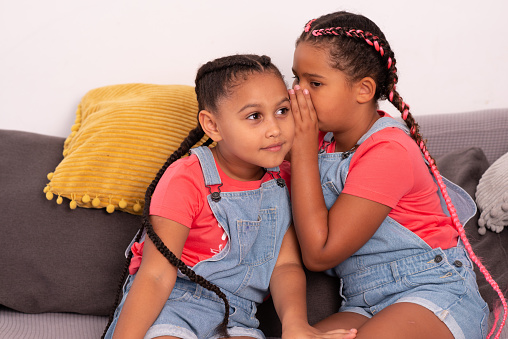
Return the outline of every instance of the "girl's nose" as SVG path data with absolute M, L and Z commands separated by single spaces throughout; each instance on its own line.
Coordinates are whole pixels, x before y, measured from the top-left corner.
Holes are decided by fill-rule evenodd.
M 279 124 L 279 123 L 276 118 L 274 118 L 269 121 L 268 120 L 267 137 L 269 138 L 273 137 L 277 137 L 280 135 L 281 131 Z

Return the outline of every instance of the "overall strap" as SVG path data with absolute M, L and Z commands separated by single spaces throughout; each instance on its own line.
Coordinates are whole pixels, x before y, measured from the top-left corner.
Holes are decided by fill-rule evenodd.
M 206 187 L 207 186 L 215 185 L 219 185 L 222 183 L 216 165 L 214 158 L 211 151 L 208 147 L 200 146 L 201 147 L 194 148 L 189 151 L 193 154 L 196 154 L 200 163 L 204 177 Z
M 369 130 L 358 140 L 357 144 L 359 145 L 361 144 L 372 135 L 377 132 L 385 128 L 390 127 L 396 127 L 402 130 L 409 135 L 409 130 L 406 125 L 393 118 L 389 117 L 382 117 L 377 120 Z M 329 132 L 324 136 L 323 143 L 331 143 L 333 140 L 333 132 Z M 323 148 L 325 146 L 322 146 L 322 150 Z
M 377 132 L 385 128 L 390 127 L 396 127 L 402 130 L 407 134 L 409 134 L 409 130 L 407 126 L 393 118 L 389 117 L 382 117 L 376 121 L 366 134 L 365 134 L 359 139 L 358 143 L 359 145 L 362 143 L 372 135 Z
M 271 172 L 279 172 L 280 170 L 279 171 L 279 166 L 275 166 L 277 167 L 267 168 L 266 167 L 266 171 Z

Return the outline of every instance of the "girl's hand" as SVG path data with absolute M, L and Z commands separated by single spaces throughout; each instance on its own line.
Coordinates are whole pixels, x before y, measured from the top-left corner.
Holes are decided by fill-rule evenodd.
M 282 339 L 310 339 L 308 338 L 317 339 L 352 339 L 356 338 L 357 331 L 356 329 L 346 330 L 342 329 L 338 329 L 327 332 L 323 332 L 307 324 L 299 324 L 288 329 L 282 332 Z
M 318 149 L 318 132 L 319 132 L 317 115 L 312 102 L 309 91 L 306 89 L 302 89 L 299 85 L 295 85 L 294 89 L 288 90 L 290 98 L 292 112 L 295 123 L 295 135 L 292 153 L 295 151 L 298 153 L 305 151 L 311 150 L 316 153 Z

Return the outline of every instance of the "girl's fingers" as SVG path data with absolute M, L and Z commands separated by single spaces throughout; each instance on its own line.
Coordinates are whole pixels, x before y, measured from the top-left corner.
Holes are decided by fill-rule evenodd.
M 301 119 L 300 109 L 299 108 L 296 96 L 296 93 L 294 89 L 289 89 L 288 91 L 290 99 L 290 103 L 293 116 L 294 119 L 298 121 L 302 120 Z
M 305 120 L 309 118 L 309 108 L 307 104 L 307 100 L 303 92 L 306 91 L 308 96 L 308 91 L 306 90 L 302 90 L 300 86 L 296 85 L 294 89 L 295 89 L 296 97 L 300 112 L 302 120 Z
M 304 89 L 303 91 L 303 95 L 305 99 L 308 109 L 310 119 L 313 121 L 317 121 L 317 115 L 315 110 L 313 104 L 310 94 L 307 89 Z
M 322 337 L 323 339 L 327 338 L 332 339 L 332 338 L 336 339 L 337 338 L 348 339 L 352 339 L 356 338 L 357 333 L 356 329 L 347 330 L 341 329 L 337 329 L 335 330 L 334 330 L 323 333 Z
M 304 121 L 310 119 L 310 121 L 316 121 L 316 115 L 315 110 L 313 106 L 310 94 L 307 89 L 302 89 L 297 84 L 294 88 L 289 90 L 289 94 L 294 118 Z

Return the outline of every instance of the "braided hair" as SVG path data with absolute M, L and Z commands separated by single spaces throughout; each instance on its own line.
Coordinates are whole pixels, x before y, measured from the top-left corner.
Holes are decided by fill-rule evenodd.
M 195 91 L 197 96 L 199 112 L 205 109 L 217 115 L 219 100 L 229 97 L 234 92 L 234 87 L 247 80 L 248 76 L 254 73 L 271 72 L 283 79 L 281 73 L 268 56 L 262 56 L 250 55 L 234 55 L 216 59 L 201 66 L 197 73 L 195 81 Z M 134 241 L 139 243 L 143 229 L 159 251 L 173 265 L 192 281 L 213 292 L 224 301 L 225 311 L 223 320 L 216 330 L 223 337 L 229 337 L 227 330 L 229 315 L 229 303 L 226 296 L 219 287 L 211 283 L 203 277 L 197 274 L 172 252 L 168 248 L 154 230 L 149 218 L 149 212 L 152 195 L 158 183 L 168 167 L 174 162 L 189 152 L 192 147 L 198 144 L 205 134 L 198 121 L 197 125 L 182 142 L 177 150 L 171 155 L 160 169 L 146 191 L 142 221 L 140 229 Z M 103 339 L 113 320 L 114 313 L 119 304 L 123 285 L 128 273 L 128 268 L 133 255 L 132 251 L 129 251 L 119 283 L 114 305 L 110 314 L 108 323 L 102 337 Z M 201 145 L 208 146 L 213 142 L 210 138 Z
M 328 51 L 332 67 L 336 68 L 345 73 L 348 83 L 354 83 L 365 77 L 370 77 L 376 82 L 376 91 L 374 97 L 375 101 L 387 99 L 397 108 L 409 129 L 410 134 L 421 150 L 445 200 L 454 225 L 469 255 L 497 293 L 503 306 L 504 314 L 500 327 L 494 337 L 498 339 L 506 321 L 507 313 L 507 305 L 503 293 L 488 271 L 475 254 L 468 240 L 463 226 L 459 220 L 456 210 L 447 192 L 446 186 L 434 160 L 427 149 L 426 142 L 422 137 L 419 131 L 419 126 L 411 114 L 409 105 L 405 103 L 396 89 L 398 78 L 394 53 L 380 28 L 369 19 L 364 16 L 343 11 L 325 15 L 310 21 L 306 25 L 303 32 L 297 40 L 296 45 L 302 42 L 309 43 L 318 48 L 322 48 Z M 496 328 L 495 324 L 487 337 L 488 339 L 493 334 Z

